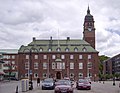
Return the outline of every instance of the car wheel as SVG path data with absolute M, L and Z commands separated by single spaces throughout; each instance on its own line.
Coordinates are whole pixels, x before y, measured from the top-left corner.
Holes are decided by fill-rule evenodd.
M 42 90 L 44 90 L 44 87 L 42 85 Z

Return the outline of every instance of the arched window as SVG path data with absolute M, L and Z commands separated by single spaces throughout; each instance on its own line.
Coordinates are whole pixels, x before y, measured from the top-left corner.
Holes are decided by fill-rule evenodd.
M 62 50 L 59 48 L 57 48 L 57 51 L 60 52 Z
M 69 52 L 69 48 L 66 48 L 65 51 L 68 52 Z
M 44 50 L 41 48 L 38 50 L 41 52 Z
M 50 48 L 47 50 L 50 52 L 53 50 Z
M 74 48 L 74 51 L 77 52 L 78 52 L 78 48 Z
M 87 50 L 85 47 L 81 50 L 84 52 L 88 51 Z

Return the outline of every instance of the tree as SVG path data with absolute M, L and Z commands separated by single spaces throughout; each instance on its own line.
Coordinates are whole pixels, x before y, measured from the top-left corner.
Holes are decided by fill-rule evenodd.
M 99 66 L 99 78 L 102 79 L 103 77 L 103 62 L 109 58 L 110 57 L 104 56 L 106 55 L 102 55 L 100 56 L 99 57 L 99 61 L 100 59 Z

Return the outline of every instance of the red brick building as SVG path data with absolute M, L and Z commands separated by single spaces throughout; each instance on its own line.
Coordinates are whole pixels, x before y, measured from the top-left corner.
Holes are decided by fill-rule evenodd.
M 67 39 L 56 40 L 51 37 L 47 40 L 41 40 L 37 39 L 34 37 L 32 42 L 31 42 L 26 46 L 22 45 L 18 51 L 18 72 L 19 78 L 28 78 L 29 74 L 28 76 L 29 73 L 33 78 L 34 79 L 38 77 L 43 78 L 49 77 L 53 77 L 57 79 L 60 79 L 66 76 L 77 80 L 78 78 L 89 77 L 93 80 L 98 79 L 98 65 L 99 61 L 98 56 L 98 51 L 95 50 L 95 34 L 94 19 L 92 15 L 91 16 L 89 8 L 88 6 L 87 14 L 85 17 L 84 22 L 83 39 L 70 39 L 70 37 L 67 37 Z

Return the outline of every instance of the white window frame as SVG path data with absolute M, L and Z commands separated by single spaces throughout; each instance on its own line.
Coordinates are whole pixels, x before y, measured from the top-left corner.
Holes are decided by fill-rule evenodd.
M 81 62 L 79 62 L 79 69 L 83 69 L 83 63 Z
M 55 59 L 56 57 L 56 55 L 52 55 L 52 59 Z
M 79 55 L 79 59 L 83 59 L 83 55 Z
M 38 62 L 34 62 L 34 69 L 38 69 L 39 66 L 37 65 L 39 65 Z
M 92 62 L 88 62 L 87 64 L 87 68 L 90 69 L 92 69 Z
M 47 55 L 43 55 L 43 59 L 47 59 Z
M 78 76 L 79 78 L 83 78 L 83 73 L 79 73 Z
M 29 62 L 25 62 L 25 69 L 29 69 Z
M 29 55 L 24 56 L 27 58 L 25 59 L 29 59 Z
M 37 59 L 38 59 L 38 55 L 34 55 L 34 58 Z
M 47 73 L 43 73 L 43 78 L 46 78 L 47 77 Z
M 34 73 L 34 78 L 38 78 L 38 73 Z M 36 77 L 36 75 L 37 75 L 37 76 Z
M 74 73 L 70 73 L 70 78 L 74 78 Z
M 15 55 L 12 55 L 12 59 L 15 59 Z
M 54 62 L 52 62 L 52 69 L 56 69 L 56 63 Z
M 43 62 L 43 69 L 47 69 L 47 62 Z
M 74 59 L 74 55 L 70 55 L 70 59 Z
M 91 59 L 92 57 L 92 55 L 88 55 L 88 59 Z
M 61 55 L 61 59 L 65 59 L 65 55 Z
M 70 69 L 74 69 L 74 63 L 72 62 L 70 62 Z

